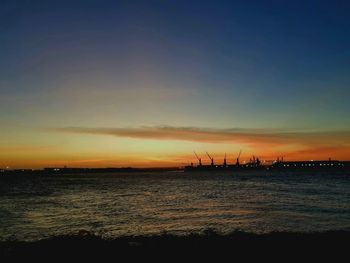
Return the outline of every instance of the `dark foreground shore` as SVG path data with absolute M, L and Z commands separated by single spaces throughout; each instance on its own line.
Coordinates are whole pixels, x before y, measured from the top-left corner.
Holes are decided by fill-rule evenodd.
M 33 242 L 11 241 L 0 241 L 0 250 L 1 258 L 10 258 L 15 259 L 19 257 L 27 259 L 31 257 L 44 260 L 75 257 L 80 259 L 89 258 L 101 259 L 106 257 L 117 259 L 123 256 L 129 259 L 160 258 L 166 259 L 179 258 L 231 258 L 243 257 L 248 258 L 261 258 L 272 257 L 283 260 L 290 258 L 301 258 L 299 259 L 322 257 L 334 260 L 348 255 L 350 240 L 350 231 L 335 231 L 315 233 L 284 233 L 254 234 L 242 232 L 235 232 L 225 235 L 221 235 L 211 231 L 207 231 L 203 234 L 193 234 L 185 236 L 164 235 L 154 236 L 128 236 L 115 239 L 106 239 L 87 233 L 69 236 L 60 236 Z

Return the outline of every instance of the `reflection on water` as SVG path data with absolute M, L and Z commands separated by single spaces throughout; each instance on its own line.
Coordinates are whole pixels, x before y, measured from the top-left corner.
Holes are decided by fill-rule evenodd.
M 122 235 L 154 234 L 166 232 L 180 234 L 202 231 L 211 227 L 221 232 L 228 232 L 238 229 L 253 232 L 288 231 L 317 231 L 337 229 L 350 230 L 350 177 L 345 175 L 296 175 L 276 174 L 272 175 L 260 174 L 215 174 L 162 173 L 158 173 L 128 174 L 111 176 L 97 175 L 93 176 L 33 177 L 0 178 L 0 239 L 18 239 L 23 240 L 38 239 L 55 235 L 74 233 L 85 230 L 107 237 L 114 237 Z

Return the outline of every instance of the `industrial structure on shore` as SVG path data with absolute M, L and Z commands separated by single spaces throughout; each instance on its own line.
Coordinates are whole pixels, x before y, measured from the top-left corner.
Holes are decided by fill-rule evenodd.
M 214 159 L 210 153 L 204 152 L 209 159 L 209 164 L 203 164 L 202 159 L 195 151 L 194 155 L 198 162 L 196 166 L 192 161 L 189 165 L 181 167 L 170 167 L 148 168 L 121 167 L 119 168 L 91 168 L 55 167 L 45 168 L 41 170 L 27 169 L 11 169 L 7 167 L 3 169 L 0 168 L 0 174 L 40 174 L 44 175 L 67 174 L 87 174 L 106 173 L 110 174 L 115 173 L 146 172 L 184 171 L 186 172 L 225 171 L 267 171 L 271 172 L 276 171 L 296 171 L 300 172 L 307 171 L 336 171 L 345 172 L 350 174 L 350 161 L 342 161 L 329 159 L 325 160 L 295 161 L 285 161 L 283 157 L 279 157 L 275 160 L 269 161 L 262 160 L 258 157 L 253 155 L 248 162 L 241 162 L 240 159 L 242 153 L 241 149 L 232 163 L 227 160 L 226 152 L 222 161 L 222 162 L 216 164 Z
M 206 165 L 202 165 L 202 160 L 195 151 L 194 154 L 198 161 L 198 165 L 195 165 L 192 163 L 184 168 L 185 171 L 243 171 L 256 170 L 277 171 L 281 170 L 285 171 L 290 170 L 299 171 L 322 170 L 346 170 L 350 171 L 350 161 L 343 161 L 333 160 L 330 158 L 327 160 L 321 160 L 313 161 L 315 160 L 305 161 L 284 161 L 283 157 L 279 157 L 275 160 L 269 163 L 260 160 L 259 157 L 253 156 L 249 159 L 249 162 L 240 163 L 240 158 L 242 151 L 241 149 L 236 158 L 236 162 L 231 164 L 228 163 L 226 153 L 225 154 L 222 164 L 215 164 L 214 159 L 207 151 L 206 154 L 210 160 L 210 164 Z

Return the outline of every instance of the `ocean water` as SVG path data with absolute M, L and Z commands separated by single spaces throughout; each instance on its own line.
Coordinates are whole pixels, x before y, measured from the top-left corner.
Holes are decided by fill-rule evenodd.
M 110 238 L 126 235 L 148 235 L 165 233 L 182 234 L 203 232 L 207 229 L 213 229 L 221 233 L 226 233 L 237 230 L 259 233 L 275 231 L 297 231 L 301 232 L 335 230 L 350 230 L 350 175 L 281 173 L 267 174 L 265 172 L 237 174 L 233 173 L 216 173 L 151 172 L 147 173 L 79 175 L 47 177 L 37 176 L 26 176 L 0 177 L 0 240 L 35 240 L 58 235 L 73 234 L 85 231 Z

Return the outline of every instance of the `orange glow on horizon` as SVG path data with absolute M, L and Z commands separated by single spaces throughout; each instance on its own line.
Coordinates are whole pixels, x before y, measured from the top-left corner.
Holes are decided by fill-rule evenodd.
M 98 168 L 113 167 L 135 167 L 139 168 L 164 167 L 180 167 L 188 165 L 192 162 L 196 165 L 198 161 L 193 154 L 182 154 L 170 156 L 141 158 L 143 157 L 138 155 L 125 157 L 117 156 L 113 158 L 101 158 L 101 155 L 94 159 L 93 157 L 85 159 L 77 157 L 75 158 L 63 158 L 57 159 L 53 158 L 47 159 L 43 158 L 39 159 L 11 158 L 0 158 L 1 168 L 9 167 L 15 169 L 27 168 L 40 169 L 46 167 L 75 167 L 80 168 L 85 167 L 90 168 L 94 167 Z M 241 163 L 246 162 L 253 156 L 258 157 L 263 161 L 268 161 L 276 160 L 276 157 L 283 156 L 285 161 L 308 160 L 327 160 L 330 158 L 334 160 L 350 161 L 349 155 L 350 149 L 326 149 L 313 149 L 293 152 L 289 152 L 284 154 L 271 152 L 255 152 L 243 153 L 240 159 Z M 216 164 L 223 164 L 224 154 L 220 153 L 211 153 Z M 237 153 L 227 153 L 227 162 L 233 165 L 236 161 Z M 210 164 L 210 161 L 204 152 L 197 152 L 202 159 L 203 164 Z
M 76 167 L 181 167 L 192 163 L 196 164 L 197 160 L 193 153 L 193 149 L 200 155 L 204 164 L 211 163 L 204 152 L 208 151 L 213 157 L 216 163 L 220 165 L 223 161 L 226 152 L 228 164 L 235 164 L 239 150 L 243 150 L 240 158 L 241 162 L 248 161 L 253 155 L 262 160 L 271 161 L 283 156 L 285 160 L 326 160 L 330 158 L 334 160 L 350 160 L 350 133 L 343 131 L 319 132 L 293 132 L 280 130 L 238 129 L 207 129 L 191 127 L 165 127 L 118 128 L 67 128 L 46 130 L 27 135 L 31 140 L 18 141 L 18 137 L 14 135 L 12 139 L 17 143 L 0 145 L 0 168 L 10 167 L 15 168 Z

